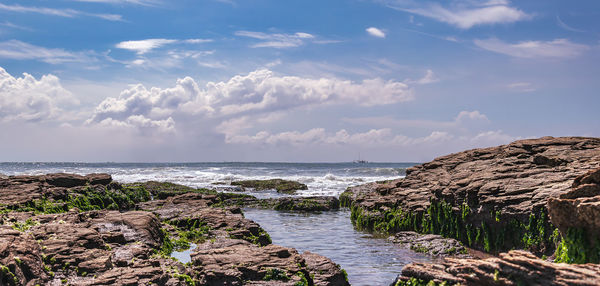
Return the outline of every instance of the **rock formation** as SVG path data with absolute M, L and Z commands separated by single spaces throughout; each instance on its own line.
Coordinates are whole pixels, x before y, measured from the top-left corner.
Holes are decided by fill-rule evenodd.
M 250 188 L 258 191 L 263 190 L 268 190 L 270 189 L 275 190 L 280 193 L 293 194 L 298 190 L 306 190 L 309 188 L 304 184 L 294 181 L 279 179 L 270 179 L 268 180 L 253 180 L 235 181 L 231 182 L 231 185 L 236 186 L 240 186 L 245 189 L 246 188 Z
M 343 205 L 352 206 L 352 218 L 357 227 L 393 233 L 404 230 L 411 230 L 423 233 L 433 233 L 455 238 L 472 247 L 489 251 L 500 251 L 515 248 L 526 248 L 538 253 L 552 253 L 554 246 L 552 242 L 554 229 L 547 217 L 546 203 L 551 198 L 566 193 L 577 177 L 600 166 L 600 138 L 567 137 L 561 138 L 544 137 L 539 139 L 523 140 L 496 147 L 470 150 L 441 157 L 424 164 L 409 168 L 405 178 L 349 188 L 340 198 Z
M 600 285 L 600 264 L 590 264 L 574 265 L 562 263 L 555 263 L 540 259 L 526 251 L 510 251 L 506 253 L 502 253 L 497 257 L 482 259 L 472 259 L 446 258 L 442 264 L 432 264 L 414 263 L 408 265 L 402 270 L 402 274 L 393 285 L 425 285 L 429 282 L 441 283 L 445 282 L 449 285 L 537 285 L 541 286 L 550 285 L 558 285 L 571 286 L 578 285 L 585 286 Z
M 255 198 L 239 194 L 225 194 L 168 183 L 152 182 L 120 185 L 114 182 L 108 174 L 97 174 L 83 176 L 68 174 L 50 174 L 41 176 L 13 176 L 0 178 L 0 285 L 225 285 L 330 285 L 349 285 L 341 268 L 327 258 L 311 253 L 300 254 L 294 249 L 273 245 L 267 233 L 256 223 L 245 218 L 236 203 L 255 200 Z M 191 251 L 191 263 L 184 264 L 170 257 L 171 252 L 191 249 L 192 243 L 198 246 Z

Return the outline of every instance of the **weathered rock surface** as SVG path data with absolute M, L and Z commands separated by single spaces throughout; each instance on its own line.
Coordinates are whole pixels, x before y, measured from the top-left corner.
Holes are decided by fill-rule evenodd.
M 0 195 L 2 198 L 2 203 L 9 206 L 28 203 L 41 198 L 45 197 L 61 199 L 65 198 L 67 193 L 67 188 L 82 188 L 87 186 L 102 185 L 107 185 L 112 182 L 111 176 L 107 174 L 91 174 L 84 176 L 73 174 L 56 173 L 54 174 L 40 175 L 36 176 L 32 175 L 10 176 L 0 177 Z
M 483 259 L 473 259 L 445 258 L 444 263 L 436 264 L 413 263 L 404 267 L 401 275 L 397 280 L 396 285 L 404 285 L 402 281 L 407 281 L 412 277 L 426 282 L 433 281 L 437 283 L 448 282 L 450 286 L 454 284 L 467 285 L 575 285 L 600 285 L 600 264 L 586 264 L 576 265 L 560 263 L 554 263 L 540 259 L 527 251 L 511 251 L 507 253 L 501 253 L 498 257 Z
M 600 138 L 564 137 L 559 138 L 545 137 L 540 139 L 522 140 L 496 147 L 470 150 L 441 157 L 427 163 L 409 168 L 405 178 L 379 183 L 372 183 L 350 188 L 339 198 L 343 205 L 352 204 L 355 221 L 361 219 L 367 228 L 373 228 L 381 221 L 387 221 L 384 215 L 392 210 L 401 209 L 405 217 L 413 221 L 398 223 L 399 227 L 387 225 L 389 229 L 439 233 L 460 239 L 464 243 L 472 242 L 478 248 L 489 250 L 506 250 L 516 247 L 526 247 L 539 252 L 553 251 L 548 241 L 553 228 L 546 217 L 546 204 L 549 199 L 567 193 L 576 178 L 590 170 L 600 167 Z M 432 204 L 446 202 L 451 208 L 451 213 L 445 211 L 443 204 L 434 206 L 439 214 L 432 218 L 428 213 L 432 211 Z M 511 232 L 520 236 L 510 237 Z M 452 229 L 443 229 L 450 224 Z M 474 241 L 478 232 L 478 241 Z
M 338 266 L 326 258 L 309 253 L 311 265 L 294 249 L 273 245 L 267 233 L 256 223 L 243 217 L 240 208 L 232 205 L 255 202 L 256 198 L 241 194 L 229 194 L 191 188 L 169 183 L 151 182 L 121 185 L 112 181 L 109 175 L 99 174 L 84 176 L 65 174 L 52 174 L 41 176 L 13 176 L 0 179 L 0 202 L 2 209 L 0 216 L 0 285 L 170 285 L 221 285 L 226 282 L 230 285 L 339 285 L 339 277 L 344 277 Z M 167 256 L 176 249 L 188 249 L 191 242 L 200 246 L 192 251 L 193 265 L 185 265 Z
M 284 193 L 291 194 L 298 190 L 306 190 L 309 188 L 304 184 L 294 181 L 279 179 L 271 179 L 267 180 L 253 180 L 235 181 L 231 182 L 231 185 L 236 186 L 240 186 L 244 188 L 251 188 L 258 191 L 262 190 L 266 190 L 273 189 L 280 193 Z
M 339 209 L 340 204 L 338 198 L 331 196 L 314 196 L 310 197 L 287 197 L 271 199 L 263 199 L 259 200 L 255 203 L 246 205 L 250 207 L 269 208 L 282 211 L 299 211 L 303 212 L 322 211 L 327 211 Z
M 306 266 L 310 273 L 313 274 L 313 281 L 315 285 L 332 285 L 341 286 L 350 285 L 347 280 L 346 273 L 341 270 L 340 266 L 336 264 L 330 259 L 320 255 L 306 251 L 301 255 L 305 260 Z
M 595 243 L 600 234 L 600 168 L 591 171 L 576 178 L 573 183 L 571 190 L 555 198 L 548 199 L 548 208 L 551 221 L 565 236 L 569 228 L 584 229 L 588 237 L 588 243 Z
M 317 254 L 307 253 L 300 255 L 296 250 L 275 245 L 270 245 L 259 247 L 246 241 L 233 239 L 218 239 L 215 241 L 207 242 L 198 246 L 197 250 L 191 255 L 194 269 L 198 273 L 198 279 L 202 285 L 246 285 L 246 281 L 256 281 L 247 285 L 296 285 L 300 283 L 311 281 L 315 285 L 349 285 L 340 268 L 330 260 Z
M 448 256 L 466 258 L 470 257 L 468 254 L 468 250 L 457 240 L 449 238 L 445 238 L 439 235 L 429 234 L 421 234 L 410 231 L 403 231 L 397 233 L 389 238 L 387 239 L 404 247 L 409 248 L 414 251 L 436 256 Z
M 35 241 L 31 235 L 23 233 L 8 226 L 3 226 L 0 226 L 0 262 L 2 269 L 0 273 L 0 285 L 14 285 L 18 283 L 25 285 L 31 285 L 40 284 L 48 279 L 48 275 L 44 272 L 40 245 Z

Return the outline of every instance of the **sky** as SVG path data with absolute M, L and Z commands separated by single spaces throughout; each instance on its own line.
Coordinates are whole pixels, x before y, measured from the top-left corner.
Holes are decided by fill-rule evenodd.
M 349 0 L 345 1 L 277 0 L 0 0 L 0 161 L 153 162 L 248 161 L 294 162 L 344 162 L 359 159 L 382 162 L 425 162 L 442 155 L 467 149 L 505 144 L 518 139 L 548 136 L 600 136 L 600 2 L 595 0 L 569 1 L 547 0 L 508 1 L 504 0 Z

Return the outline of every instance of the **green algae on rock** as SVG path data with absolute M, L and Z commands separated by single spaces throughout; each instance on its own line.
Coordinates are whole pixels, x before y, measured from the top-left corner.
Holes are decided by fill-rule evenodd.
M 304 184 L 294 181 L 279 179 L 270 179 L 266 180 L 251 180 L 235 181 L 231 182 L 231 185 L 238 186 L 245 188 L 252 188 L 256 190 L 267 190 L 271 189 L 275 190 L 280 193 L 292 194 L 299 190 L 306 190 L 309 188 Z
M 0 284 L 5 285 L 174 285 L 216 285 L 223 281 L 235 283 L 261 283 L 265 268 L 276 267 L 289 275 L 289 285 L 348 285 L 347 280 L 329 279 L 333 277 L 345 277 L 332 261 L 315 254 L 310 262 L 293 249 L 272 245 L 269 235 L 256 223 L 243 217 L 242 211 L 233 205 L 256 200 L 256 198 L 241 194 L 218 193 L 210 190 L 196 189 L 170 183 L 150 182 L 121 185 L 112 181 L 109 175 L 103 174 L 84 176 L 65 174 L 51 174 L 42 176 L 12 176 L 0 179 L 0 201 L 2 208 L 0 215 Z M 198 260 L 185 264 L 169 256 L 173 251 L 188 249 L 192 243 L 199 245 L 192 254 L 202 251 L 222 253 L 224 245 L 242 245 L 254 255 L 261 256 L 262 260 L 252 260 L 244 255 L 232 256 L 230 261 L 235 267 L 220 268 L 217 264 L 208 269 L 198 265 Z M 311 261 L 332 271 L 316 274 Z M 312 277 L 321 277 L 325 283 L 316 283 Z M 287 254 L 294 256 L 289 259 L 280 259 Z M 248 269 L 255 272 L 248 276 Z
M 403 230 L 410 230 L 422 233 L 432 233 L 458 239 L 466 245 L 490 252 L 504 251 L 514 248 L 528 249 L 538 254 L 552 254 L 556 246 L 556 233 L 547 216 L 546 202 L 551 198 L 566 192 L 576 177 L 592 169 L 600 167 L 600 138 L 567 137 L 561 138 L 544 137 L 539 139 L 523 140 L 496 147 L 470 150 L 437 158 L 431 162 L 409 168 L 405 178 L 378 183 L 371 183 L 350 188 L 340 196 L 341 205 L 351 207 L 353 221 L 358 228 L 391 233 Z

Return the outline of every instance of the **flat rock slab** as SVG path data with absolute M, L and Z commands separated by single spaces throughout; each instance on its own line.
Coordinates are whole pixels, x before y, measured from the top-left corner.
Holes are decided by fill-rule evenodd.
M 240 186 L 243 188 L 251 188 L 258 191 L 263 190 L 275 190 L 280 193 L 292 194 L 299 190 L 307 190 L 308 188 L 305 184 L 294 181 L 279 179 L 270 179 L 266 180 L 253 180 L 235 181 L 231 182 L 231 185 L 236 186 Z
M 600 265 L 594 264 L 585 264 L 577 265 L 552 262 L 540 259 L 527 251 L 510 251 L 506 253 L 501 253 L 498 257 L 483 259 L 472 259 L 446 258 L 442 264 L 413 263 L 405 266 L 394 285 L 415 285 L 413 284 L 402 284 L 402 281 L 407 281 L 412 278 L 423 281 L 423 285 L 430 281 L 438 283 L 446 282 L 450 285 L 458 284 L 463 285 L 568 285 L 584 285 L 588 286 L 600 284 Z
M 436 256 L 448 256 L 466 258 L 470 257 L 468 254 L 468 250 L 457 240 L 449 238 L 445 238 L 439 235 L 429 234 L 421 234 L 410 231 L 403 231 L 397 233 L 389 238 L 388 240 L 417 252 L 424 253 Z

